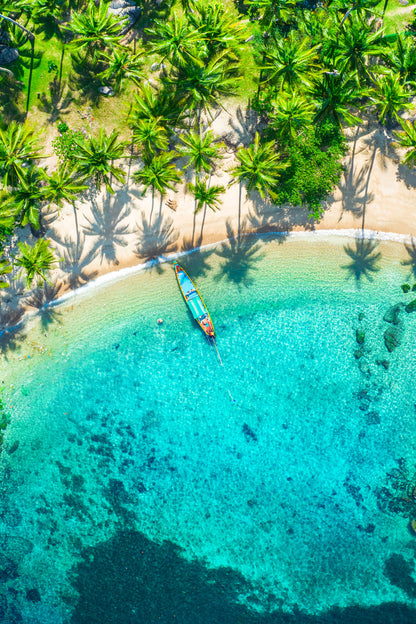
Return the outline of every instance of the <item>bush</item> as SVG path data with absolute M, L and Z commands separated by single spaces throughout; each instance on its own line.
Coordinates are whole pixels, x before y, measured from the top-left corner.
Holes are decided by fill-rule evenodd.
M 85 139 L 84 135 L 81 131 L 69 129 L 68 125 L 63 122 L 58 125 L 58 129 L 60 132 L 59 136 L 52 142 L 53 149 L 58 158 L 62 163 L 67 162 L 74 164 L 78 147 L 78 143 L 82 143 Z
M 291 163 L 281 176 L 277 192 L 277 204 L 289 203 L 293 205 L 306 205 L 310 210 L 309 218 L 319 220 L 324 211 L 323 202 L 339 182 L 343 171 L 342 159 L 347 150 L 346 142 L 339 129 L 331 122 L 327 122 L 319 126 L 306 128 L 293 143 L 286 146 L 285 154 Z

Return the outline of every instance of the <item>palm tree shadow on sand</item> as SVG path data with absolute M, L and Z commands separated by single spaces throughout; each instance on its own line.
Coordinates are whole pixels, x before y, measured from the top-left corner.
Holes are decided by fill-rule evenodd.
M 87 271 L 88 267 L 97 255 L 97 251 L 93 249 L 84 254 L 85 242 L 84 236 L 77 241 L 73 241 L 70 237 L 65 237 L 64 240 L 56 240 L 62 249 L 63 258 L 60 267 L 65 273 L 65 279 L 68 283 L 71 289 L 77 288 L 88 282 L 96 277 L 98 273 L 97 271 Z
M 376 252 L 379 243 L 373 240 L 361 238 L 356 238 L 354 245 L 348 245 L 344 246 L 344 251 L 351 260 L 348 264 L 342 266 L 342 268 L 347 270 L 355 279 L 358 285 L 363 277 L 366 277 L 369 281 L 373 281 L 373 275 L 379 271 L 378 264 L 382 256 L 381 252 Z
M 416 279 L 416 240 L 412 237 L 410 244 L 405 244 L 404 246 L 409 257 L 408 259 L 402 261 L 401 264 L 410 268 L 412 276 Z
M 136 254 L 141 260 L 147 261 L 156 260 L 161 256 L 172 252 L 177 249 L 177 241 L 180 235 L 175 229 L 173 225 L 173 221 L 171 217 L 164 218 L 161 212 L 152 221 L 147 219 L 143 210 L 141 216 L 142 223 L 137 225 L 139 233 Z M 155 267 L 159 274 L 163 272 L 162 266 L 159 262 Z
M 244 226 L 248 225 L 249 229 L 261 233 L 277 233 L 277 236 L 268 238 L 269 241 L 275 239 L 283 243 L 287 237 L 289 232 L 296 226 L 300 226 L 309 231 L 314 230 L 314 220 L 309 219 L 309 213 L 307 208 L 300 207 L 294 210 L 292 206 L 287 205 L 277 206 L 262 199 L 260 196 L 253 193 L 252 202 L 252 206 L 249 211 L 247 221 L 242 224 L 241 230 L 244 231 Z
M 215 252 L 223 261 L 218 272 L 215 277 L 216 282 L 224 278 L 240 286 L 243 285 L 247 287 L 253 283 L 254 279 L 252 275 L 253 271 L 257 270 L 256 264 L 260 262 L 265 255 L 259 252 L 260 246 L 254 234 L 243 234 L 237 237 L 237 233 L 232 230 L 230 219 L 226 221 L 227 241 L 222 243 L 216 248 Z
M 130 233 L 128 222 L 122 223 L 128 216 L 131 211 L 120 198 L 120 194 L 125 193 L 121 190 L 113 196 L 108 193 L 100 207 L 96 202 L 92 202 L 91 209 L 91 218 L 86 217 L 88 224 L 83 226 L 83 230 L 86 235 L 93 237 L 92 253 L 99 252 L 101 256 L 101 261 L 106 261 L 110 263 L 118 264 L 117 255 L 117 246 L 124 247 L 128 245 L 126 238 Z

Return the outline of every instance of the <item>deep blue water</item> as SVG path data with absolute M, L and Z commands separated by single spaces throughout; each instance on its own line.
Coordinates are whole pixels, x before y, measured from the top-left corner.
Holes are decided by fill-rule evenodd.
M 186 310 L 169 264 L 81 293 L 27 323 L 4 348 L 0 369 L 12 418 L 0 458 L 1 491 L 0 512 L 0 622 L 51 623 L 178 623 L 182 624 L 392 622 L 414 623 L 416 611 L 415 538 L 410 534 L 407 517 L 380 509 L 380 490 L 387 485 L 387 474 L 404 463 L 411 469 L 416 465 L 415 316 L 400 309 L 397 326 L 382 319 L 392 306 L 412 299 L 401 292 L 400 284 L 411 277 L 405 250 L 399 244 L 383 243 L 365 253 L 353 239 L 285 240 L 265 237 L 186 256 L 182 262 L 202 294 L 215 324 L 223 367 Z M 385 347 L 384 332 L 398 326 L 401 344 L 390 354 Z

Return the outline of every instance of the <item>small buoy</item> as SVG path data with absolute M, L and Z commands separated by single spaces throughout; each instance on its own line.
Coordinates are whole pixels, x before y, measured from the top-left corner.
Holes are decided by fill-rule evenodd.
M 163 323 L 163 319 L 159 318 L 158 317 L 157 322 L 158 324 L 162 324 Z

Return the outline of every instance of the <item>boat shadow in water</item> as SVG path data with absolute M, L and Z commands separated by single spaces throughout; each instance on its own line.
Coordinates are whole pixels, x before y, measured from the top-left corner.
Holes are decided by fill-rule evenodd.
M 269 593 L 268 611 L 262 612 L 252 609 L 239 601 L 240 596 L 253 596 L 255 589 L 240 573 L 230 568 L 208 568 L 201 561 L 183 559 L 180 547 L 168 541 L 158 544 L 148 539 L 140 532 L 121 529 L 112 538 L 80 552 L 82 559 L 72 571 L 72 585 L 78 596 L 71 620 L 72 624 L 155 624 L 159 622 L 177 622 L 181 624 L 352 624 L 409 624 L 416 621 L 416 611 L 405 604 L 392 602 L 370 607 L 356 606 L 343 608 L 335 607 L 318 615 L 307 614 L 294 607 L 290 613 L 283 604 L 276 610 L 277 599 Z
M 243 285 L 247 287 L 253 282 L 254 278 L 252 273 L 257 270 L 256 265 L 263 259 L 264 254 L 260 252 L 260 246 L 256 234 L 243 234 L 237 237 L 237 232 L 233 231 L 230 220 L 227 220 L 226 224 L 227 236 L 227 241 L 217 246 L 215 252 L 222 260 L 219 271 L 215 276 L 216 282 L 224 278 L 238 285 Z

